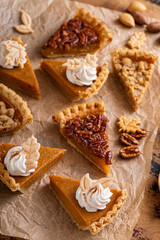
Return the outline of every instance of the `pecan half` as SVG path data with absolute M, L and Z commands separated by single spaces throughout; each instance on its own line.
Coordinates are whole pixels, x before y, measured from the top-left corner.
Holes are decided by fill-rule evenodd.
M 109 150 L 106 154 L 106 161 L 107 165 L 113 164 L 112 163 L 112 158 L 113 158 L 111 150 L 110 152 Z
M 126 147 L 125 147 L 119 150 L 121 151 L 119 153 L 121 157 L 127 159 L 127 158 L 131 158 L 136 157 L 141 154 L 140 150 L 139 150 L 138 146 L 132 146 L 134 145 Z
M 120 137 L 120 141 L 126 145 L 130 146 L 133 145 L 138 145 L 138 142 L 134 137 L 127 133 L 122 133 Z
M 149 132 L 145 129 L 141 129 L 141 132 L 139 132 L 131 133 L 131 136 L 138 139 L 143 137 L 147 136 L 147 132 Z

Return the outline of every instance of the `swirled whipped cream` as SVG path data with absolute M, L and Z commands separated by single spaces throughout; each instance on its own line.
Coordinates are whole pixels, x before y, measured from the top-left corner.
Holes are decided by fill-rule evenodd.
M 84 85 L 88 86 L 92 84 L 95 79 L 96 81 L 97 77 L 97 57 L 94 55 L 87 54 L 85 58 L 86 59 L 78 59 L 76 58 L 72 59 L 68 59 L 66 63 L 63 64 L 63 66 L 67 67 L 66 74 L 68 80 L 72 83 L 79 86 L 84 86 Z
M 37 143 L 37 139 L 33 136 L 30 138 L 28 138 L 28 140 L 20 146 L 17 146 L 10 149 L 7 153 L 4 160 L 4 164 L 8 171 L 10 175 L 15 176 L 29 176 L 33 171 L 34 173 L 36 168 L 37 168 L 39 156 L 40 156 L 39 149 L 40 149 L 40 145 L 41 144 Z
M 90 178 L 88 173 L 85 175 L 84 175 L 80 182 L 80 185 L 76 192 L 76 199 L 77 199 L 79 204 L 81 207 L 86 209 L 86 211 L 91 212 L 95 212 L 98 210 L 102 210 L 106 208 L 106 206 L 110 201 L 110 197 L 112 196 L 112 192 L 110 190 L 108 186 L 113 180 L 113 178 L 103 178 L 99 180 L 93 180 Z
M 2 68 L 13 69 L 15 67 L 20 66 L 20 68 L 23 68 L 27 60 L 26 57 L 27 54 L 26 53 L 25 46 L 23 46 L 16 41 L 8 40 L 0 42 L 0 66 L 4 67 Z

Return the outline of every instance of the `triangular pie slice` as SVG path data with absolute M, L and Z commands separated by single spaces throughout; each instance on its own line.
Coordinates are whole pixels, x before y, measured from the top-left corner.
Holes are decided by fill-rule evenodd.
M 157 61 L 157 56 L 144 50 L 137 50 L 121 49 L 117 48 L 113 53 L 112 63 L 113 65 L 114 71 L 122 86 L 127 96 L 129 101 L 134 109 L 136 110 L 140 107 L 142 100 L 147 88 L 152 76 L 155 65 L 156 59 Z
M 41 66 L 40 68 L 49 74 L 53 83 L 55 83 L 63 93 L 73 101 L 77 101 L 81 99 L 82 99 L 86 100 L 94 95 L 98 92 L 105 82 L 108 76 L 109 72 L 107 68 L 107 63 L 106 63 L 102 66 L 98 66 L 97 69 L 97 79 L 89 86 L 79 86 L 74 84 L 69 81 L 68 80 L 66 76 L 66 67 L 61 65 L 67 62 L 65 61 L 45 60 L 41 62 Z
M 79 104 L 65 109 L 53 115 L 53 120 L 60 122 L 60 131 L 63 136 L 67 139 L 68 143 L 72 146 L 100 169 L 104 172 L 108 174 L 110 171 L 110 166 L 112 163 L 112 153 L 109 149 L 107 126 L 108 120 L 105 115 L 105 107 L 104 102 L 91 102 L 89 103 Z
M 23 101 L 23 99 L 12 90 L 10 89 L 6 86 L 2 84 L 0 84 L 0 136 L 7 134 L 12 134 L 18 131 L 23 128 L 24 128 L 27 123 L 32 123 L 33 121 L 33 117 L 30 110 L 27 105 L 27 102 Z
M 88 53 L 94 53 L 98 51 L 103 48 L 105 44 L 112 41 L 112 35 L 109 31 L 107 27 L 98 19 L 93 15 L 87 11 L 83 9 L 77 9 L 76 16 L 72 19 L 67 22 L 63 23 L 62 25 L 53 36 L 50 37 L 47 43 L 43 46 L 42 51 L 42 55 L 45 57 L 50 58 L 74 56 L 86 55 Z
M 96 212 L 88 212 L 84 209 L 86 208 L 81 208 L 77 201 L 75 197 L 76 196 L 76 192 L 78 188 L 80 185 L 80 181 L 75 179 L 60 177 L 62 176 L 50 175 L 50 185 L 56 196 L 74 221 L 75 221 L 79 228 L 84 230 L 88 230 L 93 234 L 95 234 L 101 230 L 113 220 L 113 219 L 117 214 L 125 202 L 127 193 L 125 189 L 124 190 L 110 189 L 110 190 L 113 194 L 111 197 L 111 201 L 107 204 L 105 209 L 103 210 L 99 210 Z
M 0 163 L 0 177 L 1 181 L 7 185 L 12 191 L 16 191 L 18 190 L 21 192 L 23 192 L 29 188 L 34 182 L 40 178 L 51 168 L 61 159 L 62 159 L 66 150 L 62 149 L 45 147 L 40 147 L 39 154 L 40 152 L 40 156 L 38 160 L 38 165 L 34 172 L 32 173 L 28 176 L 11 176 L 5 167 L 3 162 L 6 155 L 9 150 L 18 145 L 4 144 L 0 143 L 0 156 L 1 154 Z
M 27 60 L 27 62 L 25 63 L 23 68 L 17 67 L 12 68 L 14 69 L 10 69 L 4 68 L 0 66 L 0 82 L 5 83 L 3 84 L 7 85 L 12 88 L 17 89 L 30 95 L 33 97 L 38 98 L 40 98 L 40 91 L 37 79 L 33 70 L 30 62 L 28 56 L 26 56 Z M 20 38 L 11 38 L 8 40 L 16 41 L 20 44 L 23 45 L 23 43 Z

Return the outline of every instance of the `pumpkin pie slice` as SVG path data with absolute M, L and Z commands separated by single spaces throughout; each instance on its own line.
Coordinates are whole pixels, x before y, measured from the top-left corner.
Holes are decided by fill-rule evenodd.
M 134 109 L 135 110 L 137 110 L 140 106 L 142 102 L 143 97 L 146 91 L 154 70 L 155 64 L 158 57 L 153 54 L 148 52 L 144 50 L 143 51 L 139 50 L 120 49 L 118 48 L 111 54 L 113 54 L 112 61 L 114 71 L 127 96 L 129 101 Z
M 25 56 L 26 60 L 26 61 L 23 67 L 18 66 L 11 68 L 11 69 L 0 66 L 0 82 L 1 82 L 8 86 L 12 88 L 17 89 L 30 95 L 33 97 L 38 98 L 40 98 L 40 91 L 37 79 L 33 70 L 31 64 L 27 55 Z M 9 40 L 12 41 L 16 41 L 23 46 L 23 43 L 20 38 L 10 38 Z M 21 53 L 18 52 L 14 54 L 17 54 L 19 57 Z M 13 54 L 12 52 L 10 58 L 12 58 Z M 12 50 L 15 51 L 16 47 Z M 7 41 L 9 41 L 8 40 L 4 40 Z
M 104 102 L 91 102 L 89 103 L 79 104 L 65 109 L 53 115 L 53 120 L 56 122 L 60 122 L 60 131 L 62 135 L 66 138 L 68 143 L 72 146 L 100 169 L 104 172 L 108 174 L 110 171 L 110 166 L 112 163 L 112 153 L 109 149 L 108 137 L 107 128 L 107 122 L 109 121 L 105 115 L 105 107 Z
M 17 147 L 17 145 L 5 144 L 0 143 L 0 156 L 1 154 L 0 163 L 0 177 L 1 181 L 7 185 L 12 191 L 16 191 L 18 190 L 21 192 L 23 192 L 29 188 L 36 180 L 40 178 L 51 168 L 61 159 L 62 159 L 66 150 L 62 149 L 45 147 L 40 147 L 39 151 L 40 155 L 39 159 L 38 160 L 38 165 L 34 172 L 33 172 L 28 176 L 12 176 L 6 168 L 4 162 L 5 157 L 9 150 L 15 147 Z
M 83 9 L 77 9 L 76 16 L 68 21 L 63 23 L 61 27 L 57 30 L 55 34 L 51 36 L 47 42 L 44 45 L 42 49 L 42 54 L 44 57 L 51 58 L 61 57 L 76 56 L 85 55 L 88 53 L 92 54 L 98 51 L 104 47 L 106 43 L 112 42 L 112 35 L 106 26 L 98 19 L 93 15 L 87 11 Z
M 67 61 L 65 61 L 45 60 L 41 62 L 41 64 L 40 68 L 49 74 L 53 83 L 55 83 L 64 94 L 73 101 L 77 101 L 81 99 L 87 100 L 98 92 L 105 82 L 108 76 L 109 72 L 107 67 L 107 63 L 106 63 L 102 66 L 97 66 L 96 68 L 97 74 L 97 78 L 93 81 L 91 85 L 87 86 L 86 85 L 80 86 L 77 85 L 69 81 L 66 75 L 67 67 L 65 66 L 66 62 Z M 82 80 L 84 79 L 83 77 Z
M 82 208 L 76 198 L 76 194 L 77 190 L 81 185 L 81 181 L 77 180 L 54 175 L 49 175 L 50 181 L 50 186 L 53 191 L 63 206 L 80 229 L 86 230 L 90 230 L 91 234 L 95 234 L 101 230 L 112 221 L 122 207 L 126 199 L 126 197 L 127 193 L 125 189 L 124 190 L 110 189 L 111 197 L 110 196 L 110 201 L 103 210 L 98 210 L 95 212 L 89 212 L 84 208 Z M 97 190 L 97 184 L 94 190 L 93 188 L 94 192 Z M 90 187 L 90 191 L 92 191 L 91 189 Z M 85 192 L 83 192 L 84 196 Z
M 0 84 L 0 136 L 7 134 L 12 134 L 24 128 L 27 123 L 32 123 L 33 121 L 33 117 L 30 110 L 27 105 L 27 102 L 23 101 L 23 99 L 12 90 L 10 89 L 6 86 L 2 84 Z

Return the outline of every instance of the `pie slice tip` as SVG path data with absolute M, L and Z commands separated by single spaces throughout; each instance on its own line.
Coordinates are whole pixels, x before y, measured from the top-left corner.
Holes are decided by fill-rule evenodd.
M 105 106 L 103 101 L 98 101 L 96 102 L 92 102 L 80 104 L 74 105 L 71 107 L 69 107 L 57 113 L 52 116 L 53 121 L 57 122 L 64 123 L 68 120 L 74 118 L 78 116 L 79 117 L 83 117 L 89 114 L 94 114 L 98 113 L 101 114 L 105 113 Z

